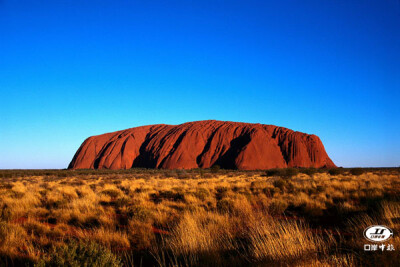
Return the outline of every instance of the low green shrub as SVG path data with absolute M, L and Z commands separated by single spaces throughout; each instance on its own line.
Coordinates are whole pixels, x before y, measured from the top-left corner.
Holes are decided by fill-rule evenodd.
M 330 175 L 339 175 L 343 173 L 344 172 L 342 168 L 331 168 L 333 169 L 329 169 L 328 172 Z
M 276 176 L 281 176 L 283 172 L 282 169 L 269 169 L 271 170 L 267 170 L 265 174 L 267 177 Z
M 353 175 L 358 176 L 364 173 L 364 170 L 360 168 L 353 168 L 349 170 L 350 174 Z
M 219 165 L 213 165 L 210 169 L 211 173 L 218 173 L 220 169 L 221 169 Z
M 121 260 L 108 249 L 96 243 L 92 242 L 89 243 L 72 241 L 59 247 L 54 247 L 51 255 L 50 259 L 42 259 L 34 266 L 39 267 L 57 267 L 61 266 L 74 267 L 118 267 L 122 266 Z
M 314 168 L 303 168 L 299 170 L 301 173 L 306 174 L 309 176 L 311 176 L 318 172 L 318 169 Z

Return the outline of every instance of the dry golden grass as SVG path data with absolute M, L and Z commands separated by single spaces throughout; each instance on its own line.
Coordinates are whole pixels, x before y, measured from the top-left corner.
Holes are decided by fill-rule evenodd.
M 363 252 L 363 244 L 368 243 L 363 237 L 363 230 L 370 225 L 385 225 L 394 230 L 395 236 L 387 242 L 400 250 L 400 194 L 399 170 L 394 169 L 382 170 L 370 170 L 356 176 L 342 171 L 336 175 L 320 172 L 310 174 L 300 173 L 292 177 L 266 176 L 264 172 L 221 171 L 217 173 L 202 171 L 165 171 L 103 172 L 74 173 L 52 172 L 48 175 L 29 175 L 25 171 L 21 177 L 6 176 L 0 179 L 0 265 L 44 265 L 51 260 L 54 250 L 69 244 L 74 240 L 85 242 L 95 242 L 122 259 L 122 265 L 163 266 L 240 266 L 244 265 L 317 266 L 400 265 L 397 252 Z

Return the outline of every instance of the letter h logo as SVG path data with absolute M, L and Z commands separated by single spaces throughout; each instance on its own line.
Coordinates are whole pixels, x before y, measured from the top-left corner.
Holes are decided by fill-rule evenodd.
M 372 234 L 382 235 L 384 233 L 385 229 L 381 228 L 376 228 L 376 229 L 375 233 Z

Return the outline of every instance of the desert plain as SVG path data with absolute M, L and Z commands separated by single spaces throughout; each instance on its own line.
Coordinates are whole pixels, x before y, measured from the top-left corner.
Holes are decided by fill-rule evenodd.
M 398 266 L 400 262 L 399 254 L 400 244 L 400 168 L 376 168 L 358 169 L 334 168 L 330 169 L 294 168 L 252 171 L 226 170 L 215 167 L 208 169 L 175 170 L 141 169 L 115 170 L 0 170 L 0 266 Z M 370 225 L 385 225 L 393 230 L 394 236 L 384 243 L 385 250 L 365 251 L 364 246 L 369 243 L 363 236 L 363 231 Z

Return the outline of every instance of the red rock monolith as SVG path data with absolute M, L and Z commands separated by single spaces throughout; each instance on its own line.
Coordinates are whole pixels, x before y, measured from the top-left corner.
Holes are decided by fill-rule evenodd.
M 208 120 L 204 121 L 190 122 L 178 125 L 166 125 L 162 124 L 137 127 L 87 138 L 79 148 L 69 165 L 69 169 L 127 169 L 136 167 L 149 168 L 176 169 L 209 168 L 217 164 L 222 168 L 248 170 L 293 167 L 313 167 L 318 168 L 325 167 L 330 168 L 336 166 L 328 156 L 322 143 L 318 136 L 297 132 L 286 128 L 269 125 Z

